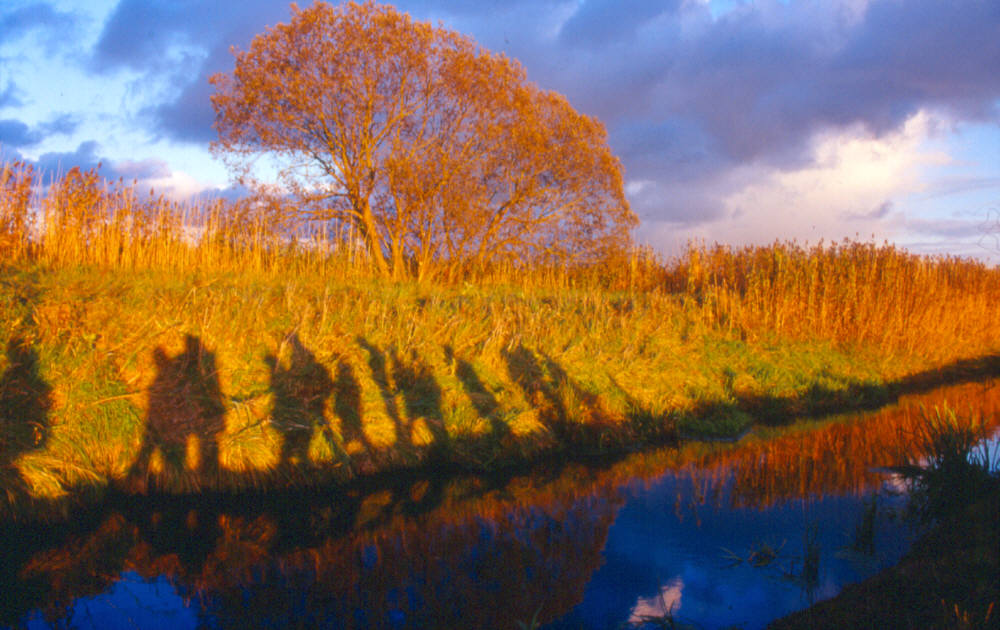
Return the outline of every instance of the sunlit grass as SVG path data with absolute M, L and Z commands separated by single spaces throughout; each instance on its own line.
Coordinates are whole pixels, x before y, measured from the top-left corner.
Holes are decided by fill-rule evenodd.
M 917 257 L 890 246 L 852 243 L 807 248 L 791 243 L 739 250 L 694 246 L 679 260 L 664 261 L 641 249 L 601 266 L 582 268 L 526 268 L 510 263 L 438 274 L 451 282 L 383 282 L 346 235 L 333 229 L 291 232 L 284 221 L 250 201 L 174 203 L 74 170 L 48 188 L 39 188 L 29 167 L 4 165 L 0 179 L 0 349 L 0 385 L 4 476 L 21 480 L 35 496 L 54 497 L 86 485 L 183 491 L 280 485 L 322 478 L 344 479 L 385 469 L 439 463 L 485 469 L 559 452 L 609 452 L 687 435 L 733 437 L 754 421 L 783 422 L 798 414 L 869 405 L 888 392 L 886 385 L 955 361 L 1000 353 L 1000 270 L 962 259 Z M 18 420 L 23 405 L 39 426 L 37 435 Z

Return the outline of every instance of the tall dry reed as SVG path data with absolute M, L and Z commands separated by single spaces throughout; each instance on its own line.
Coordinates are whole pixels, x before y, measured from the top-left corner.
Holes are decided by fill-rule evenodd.
M 459 261 L 442 261 L 433 278 L 450 284 L 511 285 L 524 289 L 573 290 L 596 300 L 616 299 L 621 292 L 673 295 L 694 307 L 701 324 L 732 332 L 751 342 L 771 337 L 861 345 L 882 353 L 950 359 L 996 351 L 1000 346 L 1000 269 L 974 260 L 947 256 L 918 256 L 890 244 L 847 242 L 806 246 L 791 242 L 745 247 L 691 245 L 681 258 L 667 262 L 648 249 L 637 248 L 601 264 L 568 268 L 556 264 L 526 268 L 512 260 L 469 269 Z M 103 181 L 95 171 L 72 170 L 48 186 L 40 186 L 30 165 L 14 163 L 0 166 L 0 250 L 5 261 L 33 260 L 57 267 L 88 265 L 117 269 L 146 269 L 196 273 L 257 273 L 339 279 L 378 280 L 357 238 L 347 230 L 315 224 L 296 216 L 294 207 L 259 198 L 197 200 L 181 204 L 153 194 L 138 194 L 135 184 Z
M 949 256 L 918 256 L 890 244 L 846 242 L 808 247 L 791 242 L 734 249 L 720 245 L 691 247 L 670 278 L 684 280 L 684 287 L 672 287 L 698 300 L 705 317 L 714 324 L 731 328 L 751 340 L 773 333 L 791 339 L 825 339 L 840 344 L 864 344 L 885 353 L 934 355 L 996 350 L 1000 337 L 1000 270 L 974 260 Z

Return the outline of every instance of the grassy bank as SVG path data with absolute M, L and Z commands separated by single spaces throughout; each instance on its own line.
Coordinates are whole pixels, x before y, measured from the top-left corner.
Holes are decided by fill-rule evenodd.
M 906 390 L 996 371 L 1000 346 L 1000 271 L 964 259 L 916 257 L 889 246 L 850 243 L 808 249 L 790 243 L 742 250 L 695 247 L 679 260 L 661 261 L 637 251 L 600 267 L 525 269 L 512 266 L 441 272 L 438 282 L 387 282 L 372 274 L 361 254 L 316 231 L 306 245 L 247 213 L 247 206 L 176 207 L 159 199 L 140 201 L 131 189 L 72 174 L 42 197 L 20 203 L 25 173 L 7 168 L 0 205 L 5 266 L 0 271 L 0 469 L 9 500 L 46 500 L 114 486 L 130 492 L 288 486 L 430 464 L 487 469 L 554 454 L 616 451 L 688 435 L 718 437 L 737 435 L 752 422 L 781 423 L 796 415 L 875 406 Z

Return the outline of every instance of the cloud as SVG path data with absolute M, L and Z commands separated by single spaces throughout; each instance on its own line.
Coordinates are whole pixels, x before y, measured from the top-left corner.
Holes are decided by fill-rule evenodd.
M 228 189 L 219 190 L 214 189 L 190 174 L 172 169 L 166 162 L 156 159 L 114 161 L 100 154 L 100 145 L 95 141 L 91 140 L 81 143 L 74 151 L 45 153 L 32 163 L 42 182 L 49 183 L 62 176 L 76 166 L 83 171 L 96 170 L 102 179 L 111 182 L 120 180 L 127 186 L 134 186 L 137 194 L 146 195 L 151 191 L 156 195 L 163 195 L 177 201 L 186 201 L 198 196 L 217 196 L 230 197 L 236 195 L 237 191 Z
M 76 115 L 63 113 L 52 119 L 39 125 L 39 132 L 45 136 L 59 134 L 68 135 L 74 133 L 82 123 Z
M 598 115 L 608 125 L 613 149 L 622 157 L 628 179 L 649 181 L 642 194 L 629 197 L 651 220 L 669 225 L 716 221 L 721 188 L 728 195 L 749 172 L 766 178 L 776 173 L 796 173 L 815 165 L 817 138 L 863 133 L 877 140 L 900 132 L 919 111 L 934 111 L 951 120 L 998 120 L 1000 97 L 1000 39 L 1000 4 L 983 2 L 941 3 L 928 0 L 835 1 L 820 3 L 745 3 L 715 19 L 702 4 L 690 3 L 646 21 L 608 50 L 601 42 L 588 46 L 585 38 L 576 39 L 572 48 L 561 39 L 535 43 L 547 52 L 538 55 L 546 82 L 568 94 L 575 107 Z M 845 197 L 839 215 L 872 213 L 890 198 L 874 198 L 862 205 Z M 793 192 L 786 187 L 772 187 L 765 199 L 778 204 L 778 191 Z M 566 34 L 589 2 L 563 27 Z M 657 203 L 653 190 L 664 197 Z
M 894 209 L 895 205 L 892 201 L 885 201 L 870 211 L 852 212 L 847 212 L 842 215 L 845 220 L 850 221 L 875 221 L 883 219 L 889 216 L 890 212 Z
M 40 30 L 58 31 L 74 25 L 75 19 L 72 14 L 56 10 L 49 4 L 42 1 L 15 8 L 6 8 L 0 15 L 0 44 L 7 43 L 25 35 L 30 32 Z
M 99 167 L 103 160 L 97 154 L 99 146 L 96 141 L 90 140 L 79 144 L 76 150 L 67 152 L 48 152 L 41 155 L 35 162 L 36 168 L 42 173 L 45 180 L 63 175 L 71 169 L 77 167 L 84 171 Z
M 36 2 L 16 7 L 4 7 L 0 12 L 0 45 L 13 43 L 33 34 L 39 36 L 47 51 L 51 54 L 68 40 L 72 39 L 78 24 L 78 18 L 75 14 L 58 10 L 46 2 Z
M 685 584 L 682 577 L 675 577 L 668 583 L 661 586 L 657 594 L 648 598 L 639 597 L 629 612 L 630 616 L 628 622 L 632 624 L 643 624 L 651 619 L 671 618 L 681 607 Z
M 48 152 L 41 155 L 34 163 L 36 168 L 47 182 L 53 178 L 61 176 L 73 168 L 77 167 L 84 171 L 96 169 L 103 178 L 109 180 L 116 180 L 120 178 L 126 181 L 141 181 L 169 177 L 171 171 L 168 165 L 161 160 L 151 159 L 136 161 L 115 161 L 99 154 L 100 146 L 97 141 L 89 140 L 79 144 L 75 150 L 64 152 Z
M 249 0 L 238 3 L 205 3 L 194 0 L 121 0 L 106 21 L 92 55 L 91 66 L 96 72 L 105 73 L 125 69 L 140 73 L 148 83 L 168 83 L 163 102 L 145 108 L 144 113 L 155 131 L 172 140 L 204 144 L 216 137 L 212 125 L 214 114 L 209 99 L 212 92 L 207 80 L 212 74 L 232 68 L 233 58 L 230 47 L 246 47 L 254 35 L 267 25 L 288 17 L 288 5 L 267 0 Z
M 214 90 L 208 81 L 210 75 L 215 73 L 205 66 L 194 82 L 188 84 L 181 89 L 180 95 L 175 101 L 148 108 L 145 113 L 152 118 L 155 130 L 171 139 L 199 144 L 206 144 L 218 137 L 213 127 L 215 116 L 209 100 Z
M 57 134 L 70 134 L 77 128 L 78 122 L 75 117 L 68 115 L 62 115 L 50 121 L 32 128 L 21 121 L 14 119 L 8 119 L 0 120 L 0 144 L 12 147 L 24 147 L 37 144 L 49 136 Z
M 147 159 L 139 161 L 122 161 L 111 164 L 107 167 L 102 169 L 102 174 L 109 179 L 121 178 L 126 181 L 141 181 L 160 180 L 171 177 L 171 170 L 165 161 L 154 159 Z
M 878 136 L 860 124 L 847 130 L 823 134 L 813 139 L 809 163 L 798 167 L 751 165 L 732 170 L 719 180 L 722 212 L 706 221 L 685 225 L 679 221 L 662 225 L 649 236 L 653 239 L 673 239 L 664 243 L 668 248 L 695 237 L 718 242 L 766 244 L 775 240 L 795 239 L 812 242 L 820 240 L 835 241 L 845 238 L 900 236 L 911 229 L 897 201 L 923 192 L 927 187 L 923 175 L 928 168 L 949 164 L 952 159 L 945 153 L 927 150 L 924 143 L 938 123 L 927 112 L 919 112 L 908 120 L 898 132 Z
M 41 136 L 37 131 L 30 129 L 26 124 L 17 120 L 8 119 L 4 120 L 0 120 L 0 145 L 16 147 L 21 147 L 35 144 L 41 140 Z
M 121 0 L 106 21 L 94 50 L 92 65 L 96 71 L 111 71 L 121 68 L 127 68 L 138 71 L 161 70 L 169 63 L 169 54 L 174 46 L 182 44 L 196 44 L 202 37 L 211 35 L 211 16 L 215 11 L 207 7 L 199 10 L 201 3 L 188 0 L 167 1 Z
M 12 81 L 8 81 L 6 86 L 0 93 L 0 109 L 7 107 L 18 107 L 23 104 L 18 95 L 18 90 Z
M 631 39 L 639 28 L 661 14 L 675 11 L 681 3 L 677 0 L 585 0 L 579 4 L 578 9 L 563 25 L 559 35 L 561 42 L 573 46 L 591 49 L 613 42 Z

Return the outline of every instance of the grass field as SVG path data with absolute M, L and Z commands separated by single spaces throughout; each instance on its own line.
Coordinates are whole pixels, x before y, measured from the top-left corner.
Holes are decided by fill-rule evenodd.
M 544 456 L 619 451 L 688 436 L 736 436 L 752 423 L 781 424 L 796 416 L 876 406 L 904 391 L 997 370 L 1000 341 L 1000 271 L 966 259 L 918 257 L 887 244 L 845 243 L 807 247 L 792 243 L 741 249 L 693 245 L 680 259 L 665 261 L 639 249 L 594 268 L 522 268 L 511 262 L 475 269 L 444 266 L 433 282 L 389 282 L 376 276 L 347 234 L 316 230 L 293 237 L 250 204 L 216 202 L 179 206 L 75 170 L 39 194 L 29 170 L 16 164 L 0 167 L 0 469 L 9 501 L 47 500 L 115 486 L 130 491 L 194 492 L 207 488 L 276 487 L 345 479 L 374 472 L 427 465 L 490 469 Z

